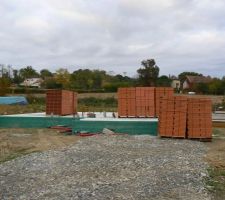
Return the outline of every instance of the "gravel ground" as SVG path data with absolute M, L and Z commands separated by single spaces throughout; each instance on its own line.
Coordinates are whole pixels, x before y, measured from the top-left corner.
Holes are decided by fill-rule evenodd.
M 206 171 L 207 165 L 203 160 L 206 150 L 205 144 L 196 141 L 169 139 L 161 139 L 149 136 L 93 136 L 79 141 L 74 145 L 58 150 L 52 150 L 41 153 L 35 153 L 0 164 L 0 199 L 83 199 L 87 200 L 98 199 L 136 199 L 140 200 L 144 199 L 165 200 L 171 199 L 194 200 L 202 200 L 211 199 L 204 187 L 203 178 L 208 175 Z

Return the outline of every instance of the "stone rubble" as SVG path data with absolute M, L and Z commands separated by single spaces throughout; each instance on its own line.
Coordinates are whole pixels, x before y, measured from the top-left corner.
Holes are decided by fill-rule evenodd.
M 11 199 L 71 199 L 92 200 L 97 199 L 101 200 L 112 199 L 162 200 L 172 200 L 176 199 L 187 200 L 207 200 L 211 199 L 205 188 L 204 179 L 207 175 L 207 165 L 203 159 L 207 149 L 203 143 L 197 141 L 170 139 L 161 139 L 157 137 L 147 136 L 111 135 L 98 135 L 79 140 L 76 144 L 59 150 L 51 150 L 40 153 L 35 153 L 28 155 L 0 164 L 0 200 Z

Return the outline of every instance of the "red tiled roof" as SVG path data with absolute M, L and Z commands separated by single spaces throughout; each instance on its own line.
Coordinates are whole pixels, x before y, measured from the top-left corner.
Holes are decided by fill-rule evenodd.
M 208 83 L 213 80 L 209 77 L 201 76 L 191 76 L 190 75 L 186 76 L 186 77 L 190 84 L 191 83 Z

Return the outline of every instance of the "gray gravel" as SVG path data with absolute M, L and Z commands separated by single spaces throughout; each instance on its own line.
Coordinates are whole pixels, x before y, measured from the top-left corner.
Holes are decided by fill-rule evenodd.
M 74 145 L 63 149 L 53 151 L 53 150 L 41 153 L 35 153 L 0 164 L 0 199 L 86 199 L 84 200 L 100 199 L 104 200 L 109 199 L 150 199 L 159 200 L 163 199 L 202 200 L 211 199 L 204 188 L 204 178 L 207 174 L 206 170 L 207 166 L 203 159 L 206 149 L 204 144 L 196 141 L 169 139 L 161 139 L 149 136 L 95 136 L 83 139 Z

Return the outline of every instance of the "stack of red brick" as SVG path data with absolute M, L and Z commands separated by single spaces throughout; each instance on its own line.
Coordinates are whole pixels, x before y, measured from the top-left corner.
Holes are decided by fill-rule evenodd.
M 71 92 L 73 91 L 61 90 L 48 90 L 46 96 L 46 114 L 49 115 L 68 115 L 75 114 L 77 111 L 77 93 Z
M 173 97 L 171 98 L 165 98 L 161 99 L 160 105 L 159 126 L 159 133 L 161 137 L 173 137 L 180 138 L 178 137 L 186 138 L 195 139 L 193 138 L 200 139 L 211 139 L 212 135 L 212 121 L 211 108 L 212 104 L 211 100 L 207 99 L 192 98 L 180 97 Z
M 211 138 L 212 130 L 212 119 L 211 108 L 212 104 L 211 100 L 207 99 L 199 99 L 192 98 L 188 99 L 188 106 L 187 125 L 187 134 L 188 138 Z
M 161 98 L 173 96 L 173 88 L 161 87 L 157 88 L 153 87 L 135 87 L 137 88 L 131 87 L 133 88 L 119 88 L 118 91 L 118 113 L 119 117 L 153 117 L 158 116 L 159 112 L 159 102 Z
M 160 104 L 159 125 L 159 130 L 160 136 L 164 137 L 168 137 L 185 138 L 186 136 L 186 126 L 187 106 L 187 98 L 185 97 L 177 97 L 173 96 L 175 97 L 170 97 L 161 99 Z
M 118 113 L 119 117 L 136 117 L 136 92 L 135 88 L 131 88 L 133 87 L 129 88 L 119 88 L 118 91 Z
M 136 116 L 141 117 L 154 117 L 155 115 L 155 88 L 153 87 L 137 87 L 136 90 Z
M 135 87 L 131 88 L 119 88 L 118 91 L 118 113 L 119 117 L 154 117 L 155 115 L 155 88 L 153 87 L 141 87 L 133 88 Z
M 156 87 L 155 90 L 155 112 L 156 116 L 159 116 L 160 108 L 160 101 L 162 98 L 166 98 L 173 97 L 174 93 L 174 92 L 173 88 L 167 87 Z

